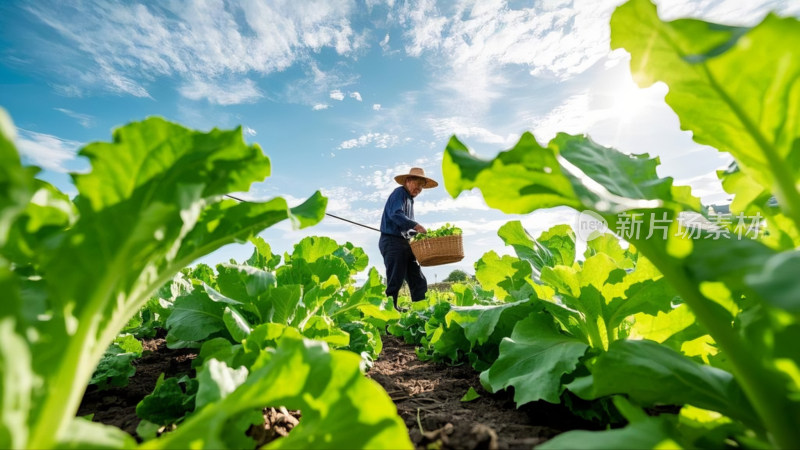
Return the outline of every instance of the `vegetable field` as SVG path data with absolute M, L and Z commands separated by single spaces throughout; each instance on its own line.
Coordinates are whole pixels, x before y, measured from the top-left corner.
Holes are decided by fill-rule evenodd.
M 154 117 L 115 129 L 111 142 L 91 143 L 79 152 L 91 161 L 91 171 L 72 174 L 78 194 L 73 199 L 36 177 L 37 168 L 21 165 L 10 118 L 0 114 L 0 365 L 0 448 L 21 448 L 567 448 L 795 448 L 800 442 L 800 252 L 800 60 L 798 20 L 770 16 L 750 30 L 685 19 L 663 23 L 648 0 L 632 0 L 617 9 L 611 20 L 612 46 L 630 51 L 633 77 L 642 87 L 661 81 L 670 88 L 665 100 L 697 142 L 731 154 L 736 162 L 717 176 L 733 200 L 726 216 L 708 209 L 689 189 L 657 174 L 659 159 L 600 146 L 588 136 L 561 133 L 544 146 L 526 132 L 514 147 L 487 161 L 477 157 L 455 136 L 447 144 L 442 163 L 445 188 L 453 196 L 477 188 L 489 206 L 507 213 L 528 213 L 559 206 L 575 209 L 586 221 L 556 226 L 534 237 L 517 221 L 507 221 L 497 233 L 514 254 L 485 253 L 474 265 L 476 281 L 458 283 L 415 304 L 401 297 L 402 314 L 385 298 L 382 279 L 361 248 L 323 236 L 306 237 L 280 256 L 258 234 L 285 219 L 300 229 L 320 222 L 328 200 L 317 191 L 295 208 L 279 197 L 265 202 L 240 202 L 227 197 L 269 177 L 271 164 L 258 145 L 244 143 L 241 130 L 200 132 Z M 229 243 L 250 241 L 255 249 L 248 261 L 231 261 L 212 267 L 192 262 Z M 579 252 L 578 238 L 586 240 L 586 252 Z

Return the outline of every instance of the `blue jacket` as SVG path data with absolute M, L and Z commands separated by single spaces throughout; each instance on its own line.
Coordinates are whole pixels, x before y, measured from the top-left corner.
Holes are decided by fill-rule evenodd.
M 418 224 L 414 219 L 414 200 L 404 187 L 400 186 L 394 190 L 387 200 L 382 216 L 380 228 L 381 232 L 387 234 L 402 237 L 404 233 L 413 228 Z

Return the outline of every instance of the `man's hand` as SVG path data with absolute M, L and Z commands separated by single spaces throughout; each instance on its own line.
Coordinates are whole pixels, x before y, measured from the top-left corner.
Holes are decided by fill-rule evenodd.
M 422 225 L 418 224 L 414 227 L 414 230 L 418 232 L 423 234 L 427 233 L 427 231 Z

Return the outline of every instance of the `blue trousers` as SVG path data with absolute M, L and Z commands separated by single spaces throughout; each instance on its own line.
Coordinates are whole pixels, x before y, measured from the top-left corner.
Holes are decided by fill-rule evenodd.
M 402 237 L 386 234 L 382 234 L 379 241 L 379 249 L 383 257 L 386 270 L 387 286 L 385 294 L 393 298 L 395 308 L 397 304 L 397 296 L 404 280 L 408 283 L 412 301 L 424 300 L 427 289 L 427 281 L 421 270 L 420 266 L 414 256 L 408 241 Z

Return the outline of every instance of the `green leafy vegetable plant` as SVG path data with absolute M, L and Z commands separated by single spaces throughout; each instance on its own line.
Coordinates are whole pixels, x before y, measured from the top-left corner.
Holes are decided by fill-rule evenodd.
M 225 384 L 232 379 L 242 383 L 257 382 L 249 377 L 261 377 L 263 372 L 257 370 L 268 353 L 277 351 L 282 340 L 301 340 L 305 338 L 323 341 L 331 347 L 350 350 L 360 358 L 359 370 L 365 371 L 381 351 L 381 333 L 388 319 L 397 318 L 398 312 L 386 308 L 385 287 L 373 267 L 362 285 L 356 288 L 353 276 L 367 267 L 368 259 L 363 250 L 348 243 L 341 245 L 327 237 L 309 236 L 296 244 L 293 251 L 281 257 L 271 253 L 270 246 L 260 237 L 251 238 L 256 249 L 246 263 L 230 262 L 217 265 L 215 269 L 201 264 L 183 270 L 168 284 L 159 289 L 143 310 L 152 313 L 167 330 L 167 346 L 175 348 L 196 347 L 200 352 L 191 364 L 197 375 L 183 374 L 170 378 L 160 378 L 153 392 L 138 404 L 137 415 L 146 422 L 142 427 L 143 436 L 154 438 L 159 427 L 178 428 L 178 439 L 167 433 L 163 443 L 149 443 L 155 447 L 191 436 L 180 432 L 181 427 L 215 426 L 207 421 L 219 420 L 201 412 L 204 408 L 219 408 L 217 401 L 240 388 Z M 229 448 L 255 447 L 262 444 L 246 433 L 251 425 L 264 426 L 263 406 L 286 406 L 277 404 L 246 407 L 230 412 L 218 436 L 208 436 L 206 443 L 217 442 Z M 377 446 L 404 447 L 407 436 L 402 435 L 394 409 L 387 409 L 370 414 L 380 414 L 386 419 L 381 427 L 393 428 L 396 432 L 374 442 Z M 358 413 L 339 418 L 343 427 L 367 431 Z M 300 435 L 315 424 L 304 419 L 291 433 Z M 377 384 L 363 388 L 372 392 L 369 398 L 382 395 Z M 330 359 L 314 359 L 313 364 L 328 364 Z M 196 421 L 205 421 L 205 425 L 192 425 Z M 341 445 L 346 445 L 347 439 L 342 437 Z
M 412 242 L 427 239 L 447 236 L 460 235 L 462 234 L 462 229 L 453 225 L 447 222 L 446 224 L 438 228 L 431 230 L 429 230 L 425 233 L 421 233 L 417 234 L 412 238 Z
M 677 112 L 683 128 L 691 130 L 696 141 L 729 153 L 737 160 L 733 169 L 719 173 L 723 187 L 735 197 L 730 210 L 735 215 L 764 217 L 770 233 L 765 236 L 737 237 L 735 221 L 718 232 L 711 228 L 700 228 L 694 237 L 681 233 L 681 214 L 689 213 L 709 219 L 707 211 L 686 187 L 674 186 L 671 178 L 659 178 L 655 172 L 659 161 L 646 154 L 629 155 L 598 145 L 587 137 L 559 134 L 546 146 L 540 145 L 532 135 L 525 133 L 515 147 L 486 162 L 474 156 L 454 137 L 448 145 L 443 162 L 444 183 L 452 196 L 477 186 L 489 205 L 509 213 L 524 213 L 560 205 L 594 213 L 646 257 L 685 303 L 719 350 L 718 363 L 728 369 L 746 401 L 699 405 L 738 420 L 749 431 L 735 433 L 735 438 L 746 443 L 751 435 L 775 447 L 790 448 L 800 441 L 800 406 L 798 402 L 800 355 L 790 348 L 799 331 L 797 322 L 800 258 L 796 249 L 800 242 L 800 167 L 797 163 L 800 138 L 800 94 L 796 81 L 800 76 L 800 55 L 794 41 L 800 39 L 800 25 L 796 19 L 770 16 L 751 29 L 710 24 L 696 20 L 660 21 L 655 6 L 646 0 L 633 0 L 618 8 L 612 18 L 612 47 L 625 47 L 631 54 L 631 67 L 635 80 L 644 87 L 660 79 L 670 87 L 665 101 Z M 647 346 L 622 342 L 612 346 L 600 360 L 615 358 L 635 373 L 646 373 L 643 367 L 656 365 Z M 678 378 L 690 372 L 716 377 L 720 374 L 669 363 L 675 356 L 667 351 L 659 357 L 659 367 Z M 645 402 L 635 385 L 629 384 L 604 391 L 632 395 Z M 626 414 L 632 425 L 648 427 L 657 423 Z M 632 217 L 640 218 L 642 233 L 636 235 L 627 227 Z M 674 398 L 669 386 L 662 382 L 655 397 Z M 617 358 L 618 352 L 641 354 L 641 358 Z
M 129 378 L 135 374 L 135 369 L 131 363 L 135 359 L 141 356 L 143 350 L 141 342 L 136 339 L 132 335 L 126 334 L 117 337 L 106 351 L 98 365 L 89 383 L 97 386 L 101 389 L 112 387 L 123 387 L 128 385 Z
M 257 245 L 253 255 L 245 265 L 234 261 L 217 265 L 216 270 L 191 270 L 188 279 L 191 286 L 174 299 L 172 310 L 163 327 L 168 330 L 167 343 L 170 348 L 198 347 L 215 337 L 227 338 L 233 343 L 239 343 L 258 325 L 271 323 L 294 327 L 304 337 L 325 341 L 335 348 L 349 348 L 374 360 L 381 349 L 380 330 L 384 328 L 387 321 L 399 317 L 398 312 L 386 308 L 385 288 L 376 269 L 371 268 L 364 283 L 360 287 L 355 286 L 354 275 L 366 268 L 368 259 L 363 250 L 348 243 L 341 245 L 328 237 L 310 236 L 295 244 L 293 253 L 285 255 L 283 264 L 278 262 L 261 237 L 251 240 Z M 182 275 L 173 291 L 180 290 L 186 276 Z M 202 278 L 193 278 L 195 273 Z
M 261 203 L 240 203 L 223 197 L 225 193 L 248 190 L 251 184 L 270 175 L 270 162 L 258 146 L 244 143 L 241 130 L 197 132 L 156 117 L 115 129 L 112 142 L 90 143 L 78 153 L 91 161 L 92 171 L 72 175 L 78 192 L 73 208 L 64 208 L 64 196 L 52 187 L 32 179 L 36 169 L 23 167 L 12 141 L 13 129 L 5 112 L 0 113 L 0 254 L 0 287 L 6 296 L 0 307 L 0 329 L 4 349 L 0 361 L 0 391 L 4 392 L 0 419 L 0 447 L 52 448 L 60 442 L 88 441 L 112 433 L 118 444 L 130 438 L 74 416 L 82 396 L 100 359 L 117 335 L 157 289 L 194 260 L 228 243 L 241 241 L 286 218 L 298 227 L 313 225 L 322 218 L 326 201 L 318 192 L 300 206 L 290 208 L 282 197 Z M 9 236 L 23 236 L 23 240 L 9 240 Z

